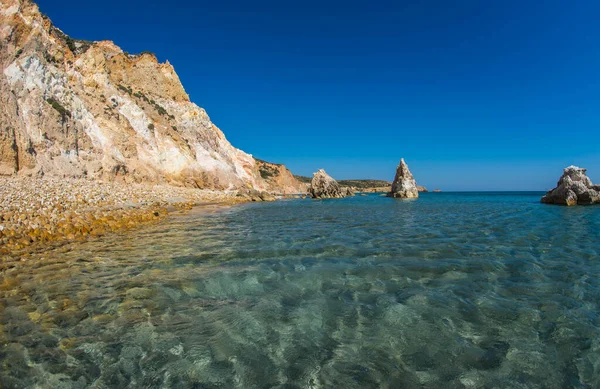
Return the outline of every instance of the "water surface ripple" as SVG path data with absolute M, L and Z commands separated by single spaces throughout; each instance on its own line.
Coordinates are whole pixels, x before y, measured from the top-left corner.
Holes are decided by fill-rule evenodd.
M 416 200 L 389 199 L 373 195 L 330 201 L 293 200 L 193 212 L 125 235 L 113 235 L 47 252 L 27 259 L 5 258 L 0 264 L 0 387 L 5 388 L 554 388 L 600 388 L 600 207 L 560 207 L 539 205 L 540 193 L 426 193 Z

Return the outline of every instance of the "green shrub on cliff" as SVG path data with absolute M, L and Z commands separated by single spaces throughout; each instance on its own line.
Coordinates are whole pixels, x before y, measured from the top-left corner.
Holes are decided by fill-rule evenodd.
M 49 104 L 60 114 L 63 120 L 67 119 L 66 118 L 71 116 L 71 112 L 61 105 L 58 101 L 53 98 L 49 98 L 45 101 Z
M 118 84 L 117 87 L 119 89 L 126 93 L 127 93 L 131 96 L 133 93 L 133 91 L 131 87 L 127 87 L 120 84 Z

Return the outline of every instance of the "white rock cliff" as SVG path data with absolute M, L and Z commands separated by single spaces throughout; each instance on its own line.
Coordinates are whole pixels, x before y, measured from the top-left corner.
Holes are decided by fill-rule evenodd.
M 92 42 L 73 40 L 53 25 L 30 0 L 0 0 L 0 62 L 2 66 L 0 77 L 0 175 L 45 175 L 99 178 L 132 182 L 159 182 L 182 186 L 217 189 L 253 188 L 259 190 L 285 191 L 289 193 L 302 191 L 302 187 L 285 167 L 272 164 L 277 171 L 277 180 L 260 172 L 261 165 L 252 156 L 232 146 L 203 109 L 191 102 L 172 66 L 168 62 L 160 64 L 153 54 L 128 55 L 110 41 Z

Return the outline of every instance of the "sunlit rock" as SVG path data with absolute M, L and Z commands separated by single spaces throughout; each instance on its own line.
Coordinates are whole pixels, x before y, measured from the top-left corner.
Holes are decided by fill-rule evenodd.
M 66 35 L 41 13 L 34 2 L 22 0 L 3 0 L 0 4 L 0 64 L 3 70 L 0 76 L 0 95 L 2 99 L 0 114 L 0 175 L 53 175 L 63 177 L 81 177 L 111 181 L 162 183 L 195 188 L 224 190 L 252 188 L 260 191 L 302 193 L 305 189 L 284 166 L 261 161 L 231 145 L 223 133 L 210 119 L 206 111 L 191 101 L 173 67 L 168 61 L 161 64 L 153 53 L 128 54 L 110 41 L 94 42 L 74 39 Z
M 588 205 L 600 203 L 600 185 L 594 185 L 590 179 L 586 174 L 586 169 L 571 165 L 565 169 L 557 184 L 557 187 L 549 191 L 541 199 L 541 203 L 572 206 L 573 205 Z
M 347 196 L 347 189 L 340 186 L 335 179 L 330 176 L 322 169 L 321 169 L 314 174 L 308 191 L 310 196 L 313 198 L 342 198 Z
M 415 198 L 419 197 L 416 182 L 403 158 L 402 158 L 397 168 L 396 174 L 394 180 L 392 184 L 391 192 L 388 193 L 388 197 L 403 198 Z

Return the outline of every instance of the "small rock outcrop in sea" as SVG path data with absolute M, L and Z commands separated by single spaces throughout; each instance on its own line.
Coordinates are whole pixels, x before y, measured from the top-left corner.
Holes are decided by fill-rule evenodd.
M 428 191 L 428 189 L 426 187 L 417 185 L 417 188 L 418 192 L 422 192 L 427 193 Z
M 342 188 L 337 182 L 337 181 L 330 176 L 322 169 L 313 174 L 313 178 L 311 182 L 310 186 L 308 190 L 309 195 L 313 198 L 341 198 L 346 197 L 347 193 L 346 188 Z
M 600 185 L 594 185 L 590 179 L 586 174 L 586 169 L 573 166 L 568 166 L 564 171 L 557 184 L 557 187 L 549 191 L 542 197 L 541 202 L 547 204 L 568 205 L 566 206 L 577 205 L 588 205 L 600 203 Z
M 418 191 L 417 187 L 416 182 L 409 169 L 407 164 L 405 162 L 402 158 L 397 168 L 396 174 L 394 180 L 392 184 L 391 192 L 388 193 L 387 197 L 406 198 L 418 198 Z

